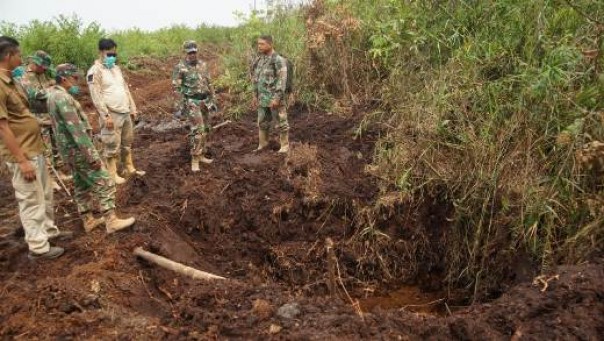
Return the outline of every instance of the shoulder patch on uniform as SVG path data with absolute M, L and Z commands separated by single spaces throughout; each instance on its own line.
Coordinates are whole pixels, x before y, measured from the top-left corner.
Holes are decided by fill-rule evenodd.
M 91 73 L 87 75 L 87 82 L 91 83 L 92 81 L 93 83 L 94 77 L 95 76 Z

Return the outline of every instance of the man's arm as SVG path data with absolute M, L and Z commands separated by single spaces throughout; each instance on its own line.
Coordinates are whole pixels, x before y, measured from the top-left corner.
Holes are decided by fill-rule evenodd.
M 109 110 L 104 102 L 102 94 L 102 78 L 100 74 L 94 67 L 89 70 L 87 77 L 87 83 L 90 91 L 90 95 L 94 105 L 98 112 L 100 117 L 101 121 L 104 122 L 109 114 Z
M 18 163 L 28 161 L 27 157 L 19 145 L 14 134 L 10 128 L 7 119 L 0 119 L 0 135 L 4 144 L 5 144 L 7 148 L 11 153 Z
M 259 57 L 257 57 L 253 62 L 250 69 L 250 78 L 252 83 L 252 87 L 254 98 L 258 98 L 258 80 L 256 76 L 256 70 L 258 66 L 259 61 Z
M 181 88 L 182 82 L 180 70 L 180 64 L 177 64 L 174 68 L 172 74 L 172 82 L 173 90 L 178 93 L 181 93 Z
M 209 93 L 208 97 L 205 101 L 205 104 L 209 111 L 218 111 L 218 108 L 216 103 L 215 92 L 214 88 L 211 81 L 211 77 L 209 71 L 208 66 L 206 62 L 202 62 L 204 63 L 201 66 L 201 76 L 204 78 L 208 88 Z
M 121 69 L 118 69 L 120 73 L 122 80 L 124 89 L 129 100 L 130 115 L 136 116 L 138 112 L 137 113 L 137 108 L 130 91 L 129 86 L 121 71 Z
M 36 173 L 34 167 L 30 163 L 25 154 L 19 145 L 14 134 L 10 128 L 8 124 L 8 120 L 2 117 L 0 120 L 0 137 L 7 148 L 17 161 L 17 162 L 24 177 L 27 181 L 33 181 L 36 177 Z
M 77 108 L 71 102 L 67 96 L 63 95 L 61 95 L 54 97 L 49 101 L 49 110 L 52 117 L 58 122 L 63 122 L 74 143 L 78 148 L 80 154 L 85 157 L 85 158 L 89 164 L 93 165 L 97 164 L 100 160 L 99 156 L 92 147 L 93 143 L 86 130 L 87 126 L 83 120 L 81 119 Z
M 273 99 L 280 101 L 284 96 L 287 83 L 287 64 L 285 60 L 281 56 L 277 56 L 275 60 L 276 79 L 275 86 L 275 93 Z

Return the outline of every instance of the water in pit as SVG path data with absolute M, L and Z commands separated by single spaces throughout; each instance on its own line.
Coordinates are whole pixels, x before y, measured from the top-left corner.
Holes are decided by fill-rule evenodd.
M 359 299 L 360 308 L 365 312 L 370 312 L 376 309 L 387 310 L 397 309 L 426 314 L 439 315 L 446 313 L 446 309 L 445 304 L 447 296 L 444 292 L 431 292 L 433 293 L 422 292 L 419 287 L 407 285 L 391 292 L 389 292 L 382 296 L 368 297 Z

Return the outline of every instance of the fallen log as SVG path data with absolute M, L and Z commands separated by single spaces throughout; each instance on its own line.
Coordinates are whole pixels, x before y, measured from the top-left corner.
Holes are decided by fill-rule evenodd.
M 136 256 L 146 260 L 159 266 L 164 268 L 195 279 L 212 280 L 225 280 L 226 278 L 206 272 L 199 270 L 193 268 L 171 260 L 167 258 L 157 255 L 147 251 L 140 247 L 137 247 L 133 253 Z

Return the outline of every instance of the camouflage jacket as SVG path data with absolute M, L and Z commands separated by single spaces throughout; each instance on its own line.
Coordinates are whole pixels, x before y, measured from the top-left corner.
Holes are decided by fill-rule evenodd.
M 214 96 L 214 90 L 211 84 L 211 81 L 207 64 L 201 60 L 195 65 L 190 65 L 183 60 L 181 60 L 174 68 L 172 76 L 172 83 L 175 90 L 176 91 L 186 97 L 205 96 L 211 100 Z
M 92 130 L 87 117 L 83 111 L 81 105 L 63 88 L 59 86 L 54 86 L 49 89 L 48 98 L 48 109 L 52 122 L 52 126 L 61 156 L 66 163 L 71 164 L 83 158 L 85 162 L 92 164 L 100 160 L 100 155 L 94 146 L 91 134 Z
M 259 55 L 253 63 L 251 73 L 253 88 L 253 90 L 259 101 L 259 105 L 262 107 L 269 107 L 270 103 L 273 99 L 282 100 L 284 96 L 287 83 L 287 63 L 284 58 L 279 55 L 275 52 L 270 55 Z
M 20 83 L 25 90 L 27 94 L 30 105 L 31 113 L 38 114 L 48 113 L 47 99 L 48 97 L 48 89 L 56 83 L 48 74 L 38 74 L 28 69 L 27 70 L 24 75 L 18 79 Z

